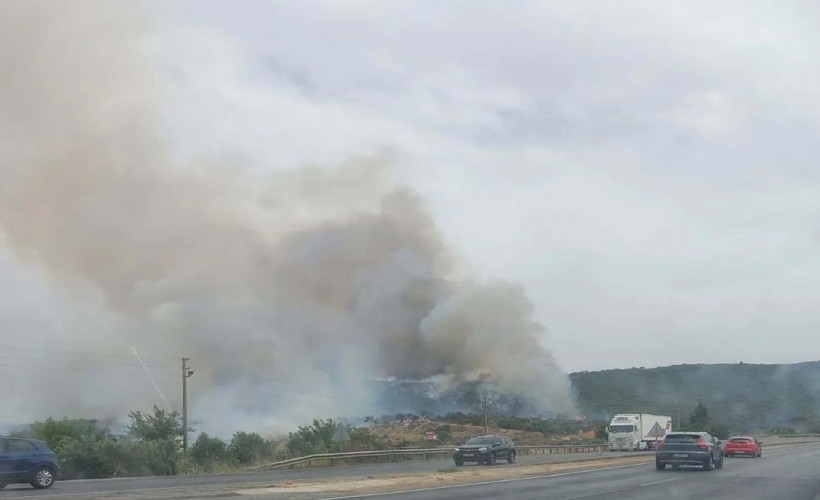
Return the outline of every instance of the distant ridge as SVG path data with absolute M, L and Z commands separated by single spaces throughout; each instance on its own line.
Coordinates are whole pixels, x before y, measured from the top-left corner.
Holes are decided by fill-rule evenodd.
M 671 415 L 676 418 L 678 406 L 683 419 L 687 419 L 699 401 L 704 401 L 713 417 L 725 423 L 735 430 L 754 431 L 779 427 L 789 427 L 798 432 L 820 432 L 820 419 L 818 415 L 820 396 L 820 360 L 792 364 L 686 364 L 653 368 L 635 368 L 577 372 L 569 375 L 582 413 L 592 417 L 605 418 L 613 413 L 644 412 Z

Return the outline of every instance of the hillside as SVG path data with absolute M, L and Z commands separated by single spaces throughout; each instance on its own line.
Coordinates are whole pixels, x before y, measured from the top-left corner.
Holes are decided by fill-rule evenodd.
M 699 401 L 704 401 L 713 416 L 736 430 L 757 430 L 778 427 L 790 427 L 798 431 L 818 431 L 820 427 L 818 416 L 818 403 L 820 399 L 820 361 L 788 365 L 734 364 L 700 365 L 680 365 L 648 369 L 639 368 L 572 373 L 570 377 L 582 412 L 591 418 L 607 418 L 614 413 L 642 412 L 672 415 L 676 419 L 679 407 L 682 419 L 687 419 Z
M 380 419 L 366 431 L 385 447 L 392 448 L 424 447 L 461 444 L 473 437 L 484 434 L 484 426 L 472 422 L 481 420 L 481 416 L 469 416 L 461 414 L 454 414 L 445 417 L 431 418 L 414 416 L 400 420 L 390 419 Z M 489 433 L 509 435 L 517 445 L 534 445 L 572 443 L 588 443 L 595 439 L 595 429 L 582 422 L 563 422 L 559 425 L 546 420 L 521 418 L 489 417 Z M 436 441 L 427 441 L 424 435 L 429 432 L 435 433 Z

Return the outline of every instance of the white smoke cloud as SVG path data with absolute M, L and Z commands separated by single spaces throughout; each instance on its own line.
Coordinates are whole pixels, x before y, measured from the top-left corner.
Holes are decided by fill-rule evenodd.
M 90 322 L 76 316 L 65 357 L 81 363 L 69 382 L 48 385 L 49 374 L 33 374 L 48 390 L 30 396 L 31 412 L 102 413 L 115 416 L 158 400 L 155 390 L 127 360 L 128 346 L 162 355 L 162 369 L 173 369 L 179 355 L 190 355 L 197 374 L 191 379 L 194 413 L 204 428 L 224 432 L 241 425 L 289 426 L 317 416 L 382 410 L 369 382 L 380 377 L 466 381 L 485 380 L 499 390 L 525 395 L 536 411 L 564 411 L 572 408 L 568 382 L 543 344 L 544 328 L 533 321 L 533 307 L 520 288 L 502 283 L 478 283 L 459 277 L 454 260 L 418 194 L 391 181 L 383 158 L 357 156 L 344 165 L 332 168 L 309 167 L 263 176 L 237 164 L 178 165 L 161 136 L 155 96 L 158 86 L 137 47 L 144 20 L 112 3 L 82 2 L 66 12 L 59 3 L 5 2 L 0 23 L 0 62 L 8 78 L 0 95 L 0 158 L 3 180 L 0 186 L 0 225 L 6 244 L 22 260 L 45 269 L 60 293 L 82 304 L 84 296 L 100 310 L 100 319 Z M 130 369 L 111 374 L 111 360 L 119 360 Z M 79 356 L 81 349 L 94 349 L 90 356 Z

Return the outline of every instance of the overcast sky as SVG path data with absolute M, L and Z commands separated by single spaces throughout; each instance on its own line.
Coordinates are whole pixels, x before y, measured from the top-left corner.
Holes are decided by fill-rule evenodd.
M 710 362 L 791 362 L 820 359 L 820 166 L 817 159 L 820 106 L 819 8 L 812 2 L 744 2 L 354 1 L 207 1 L 143 3 L 151 23 L 141 39 L 162 83 L 163 130 L 180 160 L 238 158 L 257 171 L 295 169 L 307 164 L 337 165 L 359 154 L 383 154 L 391 160 L 392 175 L 421 192 L 443 234 L 471 271 L 484 278 L 500 278 L 523 283 L 549 333 L 548 345 L 565 371 Z M 0 324 L 26 320 L 31 331 L 58 331 L 63 321 L 59 297 L 40 273 L 9 252 L 0 252 Z

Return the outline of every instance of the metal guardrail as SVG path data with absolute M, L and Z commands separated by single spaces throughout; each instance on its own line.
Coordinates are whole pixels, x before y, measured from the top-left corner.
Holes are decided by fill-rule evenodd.
M 337 453 L 317 454 L 252 467 L 248 470 L 270 470 L 303 466 L 309 467 L 316 463 L 322 463 L 326 466 L 333 466 L 341 462 L 358 460 L 373 462 L 379 459 L 398 457 L 402 459 L 406 457 L 421 457 L 421 461 L 430 458 L 443 456 L 448 457 L 452 455 L 455 447 L 447 447 L 443 448 L 415 449 L 401 449 Z M 608 445 L 544 445 L 542 446 L 517 446 L 516 450 L 519 455 L 541 455 L 590 453 L 602 453 L 608 450 Z
M 565 454 L 588 453 L 599 453 L 608 452 L 609 448 L 607 444 L 600 444 L 598 445 L 563 445 L 523 446 L 517 446 L 516 448 L 518 455 L 542 455 Z
M 415 449 L 400 449 L 338 453 L 316 454 L 253 467 L 247 470 L 256 471 L 300 467 L 311 467 L 315 463 L 320 463 L 324 466 L 333 466 L 346 462 L 374 462 L 384 459 L 397 458 L 402 461 L 407 458 L 420 457 L 422 461 L 431 458 L 449 458 L 454 451 L 453 447 L 439 447 L 441 448 Z M 608 444 L 598 445 L 539 445 L 517 446 L 516 450 L 519 455 L 543 455 L 593 453 L 603 454 L 609 451 Z M 776 447 L 800 444 L 816 443 L 816 441 L 799 441 L 786 443 L 773 443 L 767 446 Z M 787 437 L 813 437 L 805 434 Z
M 806 434 L 782 434 L 762 435 L 761 438 L 787 438 L 785 439 L 792 438 L 810 438 L 808 437 L 815 438 L 820 437 L 820 434 L 812 433 L 808 433 Z

